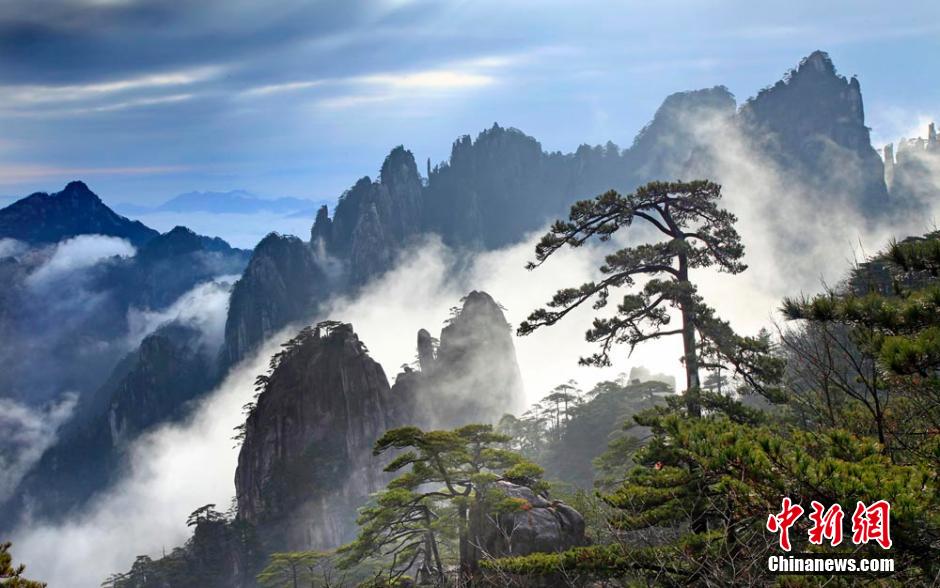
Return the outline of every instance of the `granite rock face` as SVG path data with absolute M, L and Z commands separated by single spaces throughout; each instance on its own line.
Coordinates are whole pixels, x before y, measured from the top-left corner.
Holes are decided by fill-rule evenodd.
M 587 544 L 584 518 L 578 511 L 560 501 L 550 500 L 527 487 L 504 481 L 496 482 L 499 490 L 509 497 L 520 501 L 520 508 L 510 513 L 471 517 L 477 527 L 471 533 L 479 537 L 483 552 L 493 557 L 522 556 L 540 552 L 545 553 L 559 552 Z
M 518 411 L 524 406 L 524 392 L 510 327 L 498 303 L 486 292 L 473 291 L 464 298 L 462 307 L 442 330 L 438 346 L 425 329 L 418 331 L 418 353 L 420 370 L 398 374 L 392 393 L 401 405 L 404 413 L 411 416 L 422 427 L 451 428 L 471 423 L 496 423 L 505 413 Z
M 809 186 L 818 199 L 834 193 L 849 195 L 854 204 L 867 211 L 883 211 L 888 204 L 882 160 L 871 145 L 869 129 L 865 125 L 863 101 L 858 80 L 839 75 L 828 55 L 821 51 L 814 51 L 783 79 L 746 102 L 739 112 L 740 122 L 763 151 L 774 159 L 786 173 L 798 178 Z
M 272 546 L 294 549 L 323 549 L 336 547 L 355 536 L 355 510 L 366 502 L 368 495 L 387 481 L 380 459 L 372 456 L 372 445 L 386 430 L 396 425 L 390 388 L 382 367 L 372 359 L 349 323 L 306 329 L 289 343 L 279 358 L 246 422 L 235 480 L 239 518 L 256 526 L 262 539 Z
M 399 146 L 392 150 L 383 163 L 378 181 L 373 181 L 367 177 L 362 178 L 339 199 L 332 220 L 324 207 L 319 210 L 311 234 L 312 244 L 323 243 L 327 252 L 348 262 L 348 284 L 354 287 L 361 286 L 371 278 L 389 269 L 398 250 L 411 238 L 421 232 L 422 183 L 412 153 Z
M 258 244 L 243 274 L 233 288 L 225 329 L 225 341 L 221 354 L 223 365 L 230 366 L 241 360 L 265 339 L 291 322 L 307 318 L 324 298 L 328 288 L 326 276 L 316 261 L 312 249 L 304 242 L 296 237 L 271 233 Z

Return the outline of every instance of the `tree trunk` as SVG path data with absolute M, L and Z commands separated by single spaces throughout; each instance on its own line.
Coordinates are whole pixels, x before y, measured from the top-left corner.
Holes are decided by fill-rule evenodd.
M 696 418 L 701 416 L 699 371 L 698 364 L 698 353 L 696 348 L 695 325 L 695 315 L 693 298 L 691 292 L 691 285 L 688 275 L 688 259 L 686 253 L 680 253 L 678 257 L 679 265 L 679 285 L 688 290 L 680 298 L 679 304 L 682 318 L 682 333 L 687 387 L 685 392 L 687 409 L 689 415 Z
M 471 577 L 470 558 L 470 547 L 468 533 L 468 507 L 463 502 L 458 506 L 459 536 L 459 543 L 458 547 L 459 555 L 459 568 L 460 586 L 470 586 Z

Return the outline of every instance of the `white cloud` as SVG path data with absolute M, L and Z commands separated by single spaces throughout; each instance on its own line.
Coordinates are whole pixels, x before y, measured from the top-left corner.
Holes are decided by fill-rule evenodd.
M 56 245 L 50 259 L 28 276 L 27 283 L 32 287 L 44 287 L 57 280 L 80 270 L 86 269 L 114 257 L 133 257 L 136 253 L 135 248 L 126 240 L 120 238 L 101 235 L 81 235 L 60 242 Z
M 369 85 L 384 86 L 399 89 L 454 89 L 484 86 L 496 82 L 492 76 L 469 72 L 449 70 L 430 70 L 412 73 L 390 74 L 382 74 L 363 76 L 352 80 L 356 82 Z
M 247 97 L 257 97 L 309 89 L 321 86 L 328 81 L 324 80 L 307 80 L 305 81 L 296 81 L 252 87 L 242 92 L 241 95 Z
M 166 72 L 103 82 L 68 85 L 34 85 L 0 86 L 0 98 L 6 106 L 15 105 L 29 106 L 44 104 L 55 104 L 105 98 L 115 94 L 143 90 L 150 90 L 189 85 L 209 80 L 219 75 L 223 70 L 219 67 L 202 67 L 190 69 Z
M 471 290 L 484 290 L 506 308 L 507 319 L 514 328 L 534 309 L 544 304 L 558 288 L 579 284 L 593 278 L 603 258 L 601 249 L 585 247 L 576 252 L 562 251 L 547 268 L 530 272 L 523 266 L 532 258 L 537 232 L 518 245 L 463 259 L 433 238 L 403 253 L 396 268 L 373 283 L 354 299 L 341 298 L 334 301 L 319 317 L 351 322 L 373 357 L 382 364 L 391 379 L 402 365 L 414 360 L 417 330 L 423 327 L 437 336 L 450 310 Z M 584 332 L 589 326 L 593 311 L 587 306 L 572 313 L 565 321 L 526 337 L 513 338 L 528 402 L 539 400 L 558 384 L 574 378 L 583 386 L 590 386 L 599 381 L 613 378 L 635 365 L 644 365 L 656 371 L 678 374 L 679 347 L 668 342 L 660 346 L 645 346 L 628 358 L 625 350 L 615 356 L 612 368 L 579 367 L 578 358 L 595 352 L 594 346 L 584 341 Z
M 57 401 L 40 408 L 33 408 L 7 398 L 0 397 L 0 504 L 9 497 L 21 480 L 49 447 L 55 442 L 58 429 L 71 415 L 78 398 L 77 394 L 67 392 Z
M 0 238 L 0 259 L 7 257 L 15 257 L 26 251 L 29 247 L 24 243 L 15 239 L 5 238 Z
M 26 521 L 12 533 L 17 558 L 27 565 L 31 578 L 38 578 L 52 586 L 67 586 L 75 588 L 97 588 L 108 574 L 128 570 L 137 555 L 148 553 L 157 557 L 162 550 L 183 544 L 192 530 L 184 525 L 188 514 L 201 505 L 213 503 L 225 511 L 234 493 L 232 481 L 238 452 L 232 440 L 233 428 L 244 420 L 240 408 L 253 397 L 255 377 L 267 371 L 269 357 L 279 349 L 279 343 L 294 333 L 295 329 L 288 329 L 270 340 L 257 354 L 237 366 L 217 389 L 202 402 L 188 421 L 159 428 L 135 441 L 130 449 L 128 474 L 113 487 L 65 522 L 58 524 L 38 520 Z
M 145 337 L 163 325 L 173 322 L 182 323 L 193 327 L 202 332 L 202 343 L 209 349 L 217 349 L 222 341 L 232 284 L 241 276 L 237 275 L 218 276 L 210 281 L 199 284 L 184 294 L 171 305 L 163 310 L 156 310 L 129 308 L 127 317 L 128 329 L 127 343 L 129 348 L 136 348 Z

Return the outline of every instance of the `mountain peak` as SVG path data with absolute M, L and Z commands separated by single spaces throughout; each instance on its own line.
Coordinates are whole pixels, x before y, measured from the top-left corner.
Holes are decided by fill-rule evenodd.
M 0 238 L 11 238 L 33 244 L 54 243 L 74 236 L 86 234 L 99 234 L 127 239 L 138 248 L 160 234 L 138 221 L 133 221 L 115 213 L 82 181 L 71 181 L 62 191 L 52 194 L 39 192 L 17 201 L 0 211 Z
M 412 152 L 399 145 L 392 150 L 384 161 L 380 173 L 380 181 L 384 184 L 393 184 L 401 182 L 413 181 L 417 181 L 418 175 L 416 164 Z
M 90 197 L 96 200 L 100 200 L 96 194 L 94 194 L 84 182 L 79 180 L 75 180 L 68 183 L 62 191 L 56 195 L 61 196 L 75 196 Z
M 834 65 L 828 53 L 820 50 L 816 50 L 802 60 L 796 69 L 796 73 L 801 73 L 805 71 L 811 71 L 822 74 L 833 76 L 837 75 Z

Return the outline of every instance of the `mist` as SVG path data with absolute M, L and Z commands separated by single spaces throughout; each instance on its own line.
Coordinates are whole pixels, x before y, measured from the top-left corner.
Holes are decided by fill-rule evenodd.
M 29 248 L 26 244 L 18 240 L 7 238 L 2 238 L 0 241 L 0 259 L 8 257 L 15 257 L 25 252 Z
M 0 398 L 0 504 L 10 497 L 22 479 L 55 441 L 59 427 L 69 419 L 75 407 L 78 397 L 75 393 L 67 392 L 60 399 L 37 408 L 31 407 L 8 398 Z
M 242 421 L 241 406 L 254 395 L 254 377 L 266 371 L 269 358 L 300 326 L 293 326 L 272 337 L 253 357 L 240 364 L 215 391 L 205 398 L 188 422 L 163 427 L 137 440 L 131 448 L 128 475 L 80 513 L 60 525 L 35 520 L 13 533 L 17 554 L 39 578 L 54 585 L 97 586 L 108 572 L 127 570 L 137 554 L 156 556 L 187 539 L 186 515 L 203 504 L 214 503 L 224 509 L 234 492 L 232 480 L 237 456 L 231 429 Z M 761 156 L 726 119 L 715 118 L 688 122 L 701 132 L 704 154 L 714 179 L 723 185 L 724 206 L 736 214 L 749 269 L 736 277 L 705 270 L 693 271 L 693 280 L 706 300 L 743 335 L 772 325 L 782 296 L 816 293 L 844 278 L 853 263 L 879 251 L 890 239 L 927 231 L 932 212 L 875 222 L 853 204 L 851 192 L 820 195 Z M 651 234 L 636 227 L 621 232 L 611 243 L 561 251 L 540 268 L 530 272 L 523 267 L 534 255 L 534 244 L 547 227 L 526 235 L 518 245 L 476 254 L 453 251 L 432 235 L 402 251 L 394 268 L 355 295 L 329 300 L 315 319 L 350 321 L 374 358 L 381 363 L 390 379 L 415 358 L 416 334 L 421 327 L 436 335 L 462 297 L 472 290 L 484 290 L 506 308 L 506 316 L 513 329 L 557 290 L 596 278 L 604 255 L 614 248 L 648 240 Z M 614 351 L 610 368 L 578 366 L 578 358 L 595 352 L 595 346 L 583 338 L 597 312 L 585 304 L 556 325 L 514 340 L 527 402 L 536 402 L 558 384 L 574 378 L 585 391 L 601 380 L 612 379 L 636 366 L 671 375 L 682 383 L 681 341 L 674 337 L 641 345 L 630 355 L 625 347 Z M 169 317 L 210 315 L 217 306 L 193 304 L 194 299 L 215 299 L 212 283 L 200 285 L 163 313 L 140 312 L 134 319 L 136 337 Z M 675 172 L 686 180 L 697 177 L 694 167 Z M 845 168 L 834 159 L 835 174 Z
M 129 308 L 127 316 L 128 331 L 127 340 L 128 349 L 136 348 L 146 336 L 154 332 L 161 326 L 174 322 L 195 328 L 201 332 L 201 345 L 206 348 L 215 350 L 221 347 L 232 285 L 241 276 L 235 275 L 224 275 L 199 284 L 181 296 L 167 308 L 160 310 Z
M 102 235 L 81 235 L 61 241 L 57 244 L 50 258 L 28 276 L 27 283 L 34 288 L 44 288 L 48 287 L 58 280 L 64 279 L 74 273 L 88 268 L 114 257 L 132 257 L 136 252 L 135 248 L 126 240 Z
M 129 449 L 126 475 L 115 486 L 98 496 L 80 512 L 61 523 L 29 519 L 12 533 L 17 558 L 27 565 L 30 575 L 54 586 L 97 587 L 109 574 L 128 570 L 137 555 L 146 554 L 156 557 L 185 542 L 191 531 L 185 524 L 187 516 L 198 507 L 211 503 L 226 511 L 234 495 L 233 476 L 238 452 L 232 439 L 234 427 L 243 421 L 241 407 L 253 397 L 255 376 L 267 371 L 269 357 L 279 349 L 279 343 L 293 334 L 297 329 L 286 329 L 271 339 L 251 357 L 236 366 L 219 387 L 204 399 L 185 422 L 163 426 L 138 438 Z
M 253 249 L 268 233 L 275 231 L 284 234 L 292 234 L 305 239 L 309 238 L 310 231 L 316 212 L 312 211 L 307 215 L 297 213 L 285 214 L 263 211 L 248 214 L 196 212 L 179 213 L 175 212 L 150 212 L 134 214 L 134 218 L 159 231 L 166 232 L 181 224 L 199 234 L 217 236 L 227 241 L 231 246 L 246 249 Z

